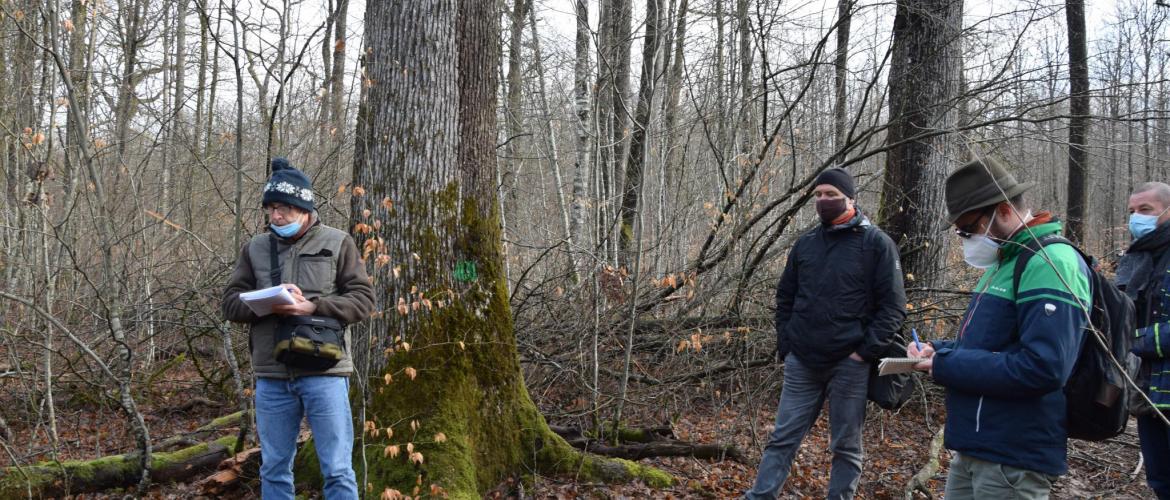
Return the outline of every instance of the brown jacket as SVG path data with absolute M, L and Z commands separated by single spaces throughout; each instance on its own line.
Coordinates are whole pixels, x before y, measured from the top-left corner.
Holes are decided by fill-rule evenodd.
M 333 317 L 348 326 L 368 318 L 374 307 L 374 293 L 354 240 L 345 232 L 323 225 L 314 219 L 313 225 L 295 242 L 277 237 L 278 261 L 282 270 L 282 282 L 296 284 L 302 291 L 305 298 L 316 303 L 315 315 Z M 239 298 L 239 293 L 275 286 L 270 277 L 270 232 L 255 235 L 243 248 L 223 296 L 221 308 L 224 318 L 230 321 L 250 324 L 249 341 L 253 370 L 257 377 L 285 379 L 304 375 L 350 375 L 353 370 L 350 333 L 347 328 L 345 335 L 346 354 L 338 364 L 324 372 L 293 371 L 273 358 L 274 338 L 278 316 L 257 317 Z

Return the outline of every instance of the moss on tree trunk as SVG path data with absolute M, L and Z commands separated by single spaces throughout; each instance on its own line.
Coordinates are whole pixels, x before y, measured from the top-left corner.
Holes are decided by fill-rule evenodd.
M 578 475 L 589 480 L 622 481 L 641 478 L 654 485 L 671 484 L 670 476 L 629 462 L 583 455 L 550 430 L 527 393 L 519 363 L 507 289 L 495 186 L 496 96 L 500 41 L 497 4 L 494 0 L 387 0 L 366 6 L 366 77 L 355 148 L 353 219 L 355 236 L 368 261 L 381 310 L 369 324 L 371 338 L 357 341 L 359 366 L 370 366 L 365 397 L 367 417 L 355 427 L 364 433 L 365 488 L 377 495 L 392 489 L 408 495 L 444 493 L 453 498 L 477 498 L 509 477 L 534 473 Z M 354 463 L 361 467 L 361 449 Z

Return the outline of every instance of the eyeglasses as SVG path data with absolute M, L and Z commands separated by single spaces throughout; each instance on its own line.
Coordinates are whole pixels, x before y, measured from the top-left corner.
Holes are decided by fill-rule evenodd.
M 956 224 L 954 231 L 957 236 L 963 239 L 967 239 L 974 235 L 977 229 L 977 224 L 995 208 L 993 206 L 991 210 L 985 210 L 979 213 L 971 222 L 961 225 Z
M 286 205 L 282 205 L 275 204 L 271 205 L 265 206 L 264 205 L 263 210 L 267 215 L 271 215 L 277 213 L 283 216 L 288 216 L 292 211 L 293 206 Z

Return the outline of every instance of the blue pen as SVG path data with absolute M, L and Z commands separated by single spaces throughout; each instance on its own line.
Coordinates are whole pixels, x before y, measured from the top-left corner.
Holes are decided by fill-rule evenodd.
M 912 328 L 912 336 L 915 343 L 915 347 L 920 353 L 922 349 L 920 343 L 919 338 L 916 331 L 916 328 Z

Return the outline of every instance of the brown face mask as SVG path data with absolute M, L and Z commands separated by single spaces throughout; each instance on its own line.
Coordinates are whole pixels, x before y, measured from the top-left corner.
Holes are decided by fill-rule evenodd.
M 815 201 L 815 206 L 816 212 L 823 223 L 828 224 L 842 215 L 846 210 L 846 198 L 823 198 Z

